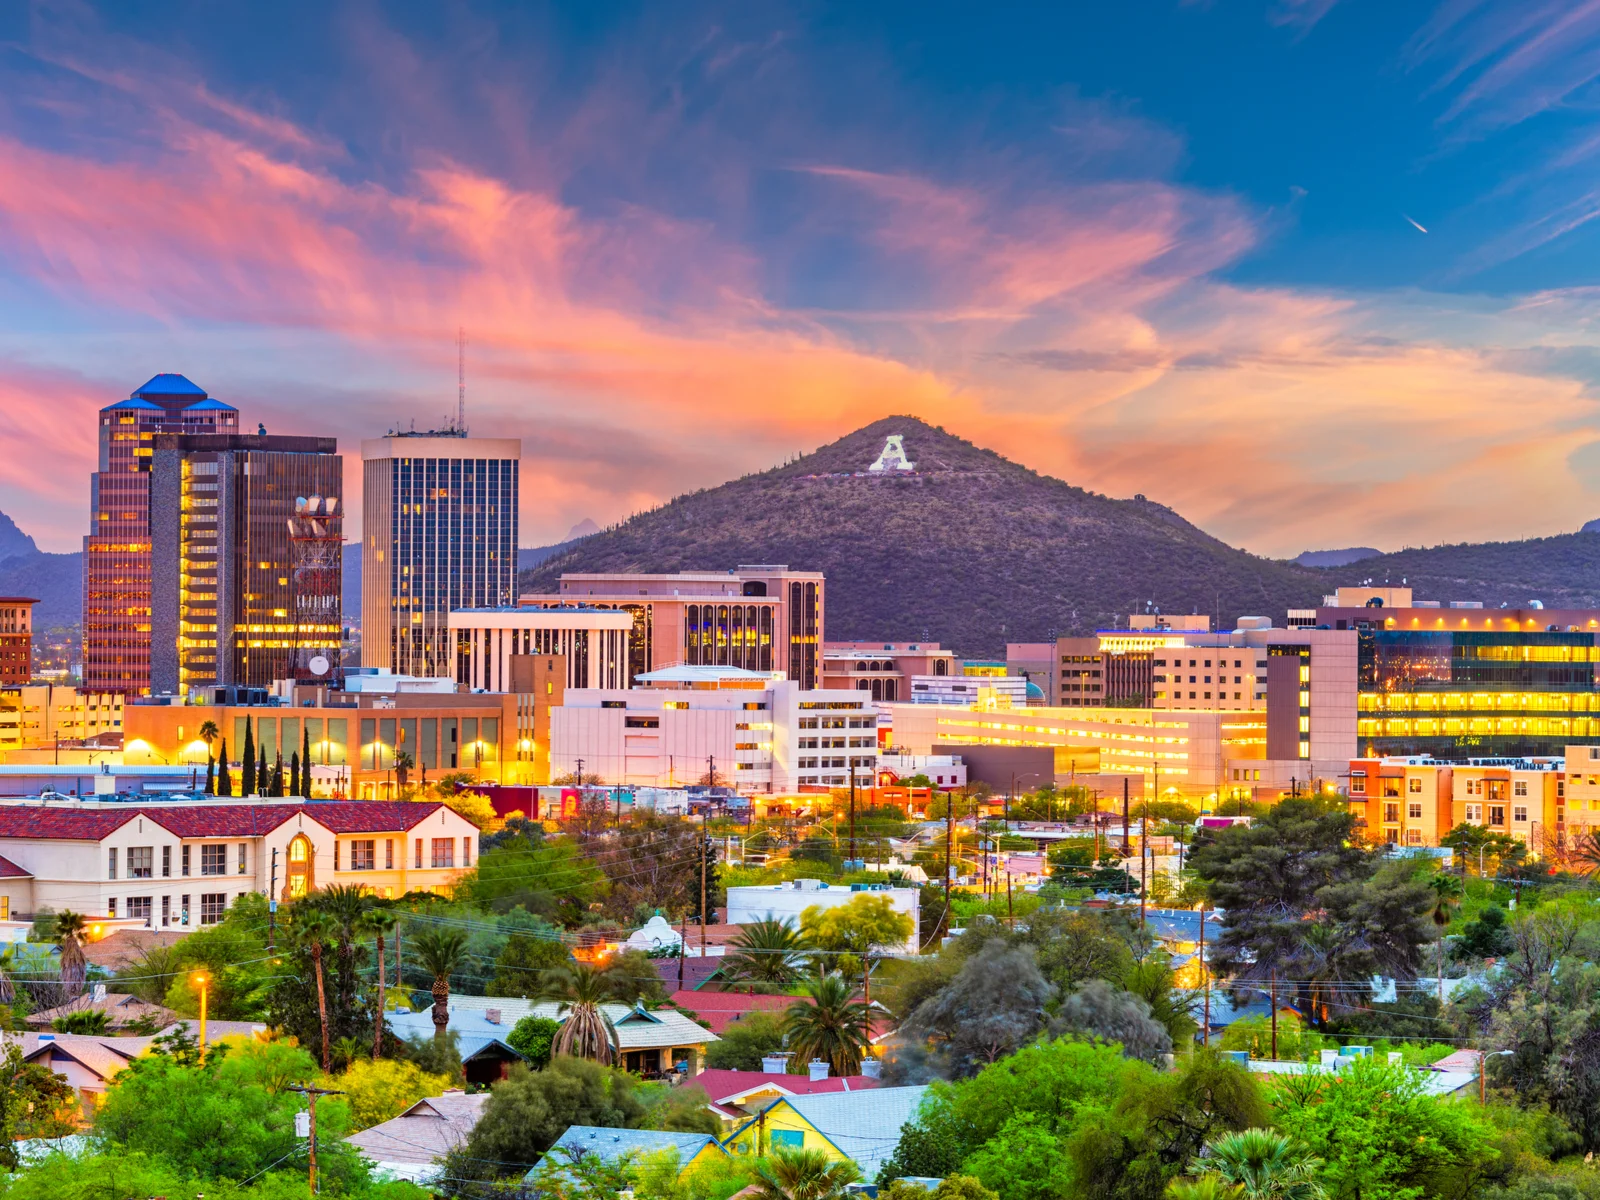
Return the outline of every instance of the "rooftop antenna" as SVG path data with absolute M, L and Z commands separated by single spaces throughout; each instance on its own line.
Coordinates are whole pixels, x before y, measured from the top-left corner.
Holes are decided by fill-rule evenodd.
M 466 433 L 465 412 L 464 338 L 464 327 L 458 327 L 458 404 L 457 427 L 463 435 Z

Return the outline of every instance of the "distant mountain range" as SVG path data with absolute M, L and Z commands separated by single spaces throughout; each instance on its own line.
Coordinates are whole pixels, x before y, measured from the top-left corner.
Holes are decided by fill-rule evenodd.
M 1479 600 L 1491 607 L 1540 599 L 1547 607 L 1600 607 L 1600 529 L 1516 542 L 1454 545 L 1384 554 L 1366 547 L 1304 553 L 1292 562 L 1267 559 L 1230 547 L 1158 503 L 1105 497 L 1031 470 L 911 416 L 875 422 L 789 464 L 686 495 L 605 531 L 581 521 L 561 544 L 518 551 L 521 591 L 555 590 L 562 572 L 724 570 L 742 563 L 782 562 L 828 576 L 827 636 L 839 640 L 937 640 L 965 655 L 1002 655 L 1006 644 L 1124 625 L 1130 612 L 1208 613 L 1226 623 L 1241 615 L 1266 615 L 1281 624 L 1286 608 L 1311 607 L 1338 584 L 1408 584 L 1420 599 Z M 44 553 L 9 518 L 0 513 L 0 594 L 37 596 L 36 623 L 42 628 L 82 622 L 82 555 Z M 360 617 L 361 546 L 344 547 L 344 605 L 346 617 Z M 911 471 L 870 472 L 889 435 L 901 434 Z
M 1574 534 L 1525 542 L 1454 546 L 1387 554 L 1361 549 L 1308 553 L 1311 563 L 1270 560 L 1230 547 L 1161 505 L 1140 498 L 1117 500 L 1050 478 L 908 415 L 875 422 L 789 464 L 681 497 L 558 551 L 520 575 L 522 592 L 554 590 L 562 572 L 720 570 L 747 562 L 784 563 L 828 575 L 827 637 L 840 640 L 934 639 L 967 655 L 1000 655 L 1006 644 L 1124 625 L 1130 612 L 1207 613 L 1227 624 L 1240 615 L 1266 615 L 1281 623 L 1287 608 L 1311 607 L 1338 584 L 1408 580 L 1419 597 L 1600 606 L 1600 535 Z M 869 472 L 889 436 L 901 435 L 912 471 Z

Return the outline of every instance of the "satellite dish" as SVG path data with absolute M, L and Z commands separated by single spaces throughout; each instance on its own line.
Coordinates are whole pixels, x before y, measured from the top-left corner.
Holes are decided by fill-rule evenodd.
M 331 665 L 327 657 L 319 654 L 311 658 L 308 665 L 311 672 L 317 676 L 322 676 L 327 674 Z

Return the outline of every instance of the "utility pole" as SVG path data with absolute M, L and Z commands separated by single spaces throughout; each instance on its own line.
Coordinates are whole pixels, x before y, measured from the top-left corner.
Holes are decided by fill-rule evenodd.
M 1012 878 L 1008 871 L 1007 878 L 1008 923 L 1009 928 L 1014 934 L 1014 916 L 1013 901 Z
M 303 1094 L 308 1097 L 309 1119 L 309 1182 L 311 1195 L 317 1195 L 316 1141 L 316 1103 L 319 1098 L 326 1095 L 346 1094 L 339 1090 L 323 1089 L 312 1086 L 290 1086 L 286 1090 Z
M 1270 999 L 1272 1011 L 1271 1016 L 1271 1053 L 1273 1060 L 1277 1060 L 1277 1038 L 1278 1010 L 1276 998 L 1277 994 L 1277 972 L 1274 966 L 1271 975 L 1271 988 Z
M 708 847 L 705 829 L 705 816 L 703 812 L 702 817 L 702 831 L 700 837 L 700 864 L 701 870 L 700 893 L 701 943 L 702 957 L 706 956 L 707 938 L 707 851 Z
M 946 934 L 949 930 L 950 897 L 953 868 L 952 850 L 955 800 L 955 793 L 951 793 L 947 800 L 947 821 L 945 883 L 945 916 Z
M 678 974 L 678 991 L 683 991 L 685 984 L 685 961 L 687 954 L 687 910 L 685 909 L 682 917 L 680 931 L 680 944 Z
M 1200 919 L 1198 957 L 1199 968 L 1202 975 L 1204 1003 L 1202 1034 L 1204 1046 L 1209 1047 L 1210 992 L 1209 985 L 1209 974 L 1205 958 L 1205 904 L 1203 899 L 1200 908 Z
M 269 893 L 269 923 L 268 946 L 269 956 L 275 954 L 275 934 L 277 903 L 276 877 L 278 849 L 273 847 L 271 857 L 271 867 Z
M 1124 776 L 1123 787 L 1122 828 L 1123 836 L 1123 845 L 1122 849 L 1124 859 L 1131 854 L 1131 841 L 1129 829 L 1130 820 L 1129 813 L 1129 780 Z
M 853 864 L 857 857 L 856 850 L 856 764 L 854 756 L 848 759 L 850 765 L 849 776 L 850 789 L 849 800 L 850 807 L 849 814 L 850 823 L 849 844 L 849 856 Z

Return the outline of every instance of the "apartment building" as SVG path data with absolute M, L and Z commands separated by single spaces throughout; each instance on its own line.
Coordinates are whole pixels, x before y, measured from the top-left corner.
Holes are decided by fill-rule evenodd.
M 59 742 L 78 742 L 122 735 L 124 698 L 120 693 L 98 693 L 52 683 L 0 688 L 0 752 L 50 747 Z
M 255 892 L 288 901 L 334 883 L 355 884 L 387 898 L 421 890 L 445 894 L 462 872 L 475 864 L 478 831 L 470 822 L 439 803 L 379 802 L 191 802 L 167 805 L 137 805 L 86 801 L 54 804 L 0 804 L 0 919 L 47 910 L 73 910 L 90 916 L 142 920 L 151 928 L 186 928 L 217 923 L 240 896 Z
M 612 689 L 628 687 L 629 639 L 634 623 L 629 613 L 583 605 L 573 605 L 556 608 L 514 607 L 455 610 L 448 615 L 448 625 L 457 643 L 453 677 L 458 685 L 474 690 L 527 692 L 532 662 L 542 657 L 561 656 L 567 670 L 566 687 L 574 689 Z
M 641 676 L 634 689 L 579 689 L 566 692 L 564 703 L 551 714 L 551 769 L 558 778 L 581 770 L 609 784 L 674 787 L 701 782 L 732 786 L 742 793 L 779 794 L 848 786 L 852 770 L 859 786 L 870 786 L 876 779 L 878 756 L 877 715 L 870 695 L 858 689 L 808 690 L 776 671 L 763 673 L 728 667 L 680 665 Z
M 32 676 L 32 615 L 37 599 L 0 596 L 0 686 L 27 684 Z
M 1391 845 L 1438 846 L 1443 835 L 1463 824 L 1477 825 L 1525 843 L 1536 857 L 1548 853 L 1572 833 L 1566 812 L 1574 807 L 1573 792 L 1578 792 L 1580 802 L 1589 799 L 1583 773 L 1569 774 L 1567 764 L 1586 764 L 1588 754 L 1600 747 L 1569 747 L 1568 757 L 1440 760 L 1425 756 L 1396 756 L 1351 760 L 1348 798 L 1366 841 Z M 1597 758 L 1595 796 L 1600 798 L 1600 762 Z

